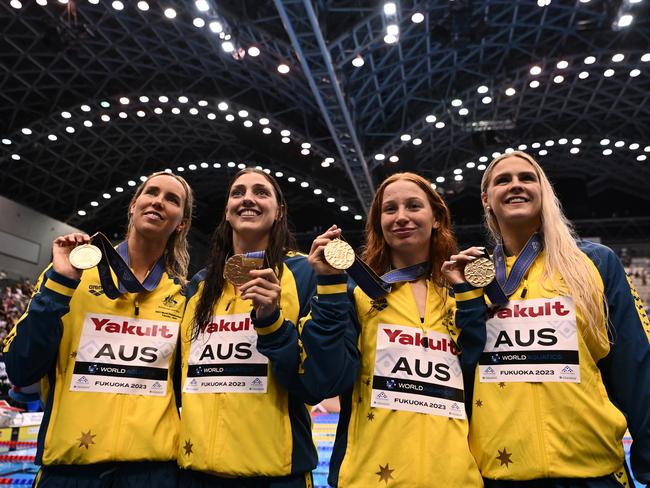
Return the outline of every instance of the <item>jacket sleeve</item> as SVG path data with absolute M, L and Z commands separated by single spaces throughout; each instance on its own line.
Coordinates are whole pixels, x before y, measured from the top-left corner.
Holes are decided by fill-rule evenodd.
M 460 360 L 463 377 L 466 410 L 468 417 L 471 417 L 473 402 L 473 391 L 477 365 L 486 343 L 486 325 L 487 309 L 482 288 L 475 288 L 466 283 L 453 286 L 456 308 L 453 327 L 448 328 L 451 336 L 458 345 L 461 351 Z
M 469 368 L 473 371 L 477 364 L 484 349 L 486 341 L 486 323 L 487 309 L 482 288 L 475 288 L 468 284 L 464 283 L 459 285 L 454 285 L 454 294 L 456 305 L 455 322 L 455 326 L 458 330 L 458 338 L 454 337 L 461 350 L 461 364 Z
M 57 273 L 50 266 L 39 279 L 33 296 L 25 312 L 14 328 L 5 339 L 3 349 L 8 377 L 12 383 L 19 387 L 23 387 L 37 382 L 50 371 L 54 366 L 63 332 L 62 318 L 69 310 L 69 303 L 80 281 L 70 279 Z
M 207 269 L 203 268 L 193 276 L 191 280 L 185 284 L 183 291 L 184 299 L 184 307 L 175 354 L 174 367 L 172 374 L 173 386 L 177 409 L 181 410 L 182 404 L 182 394 L 183 386 L 182 382 L 183 360 L 183 345 L 189 346 L 190 339 L 189 335 L 184 335 L 184 329 L 183 324 L 190 321 L 190 329 L 194 321 L 194 308 L 189 307 L 190 301 L 196 296 L 200 284 L 204 281 Z
M 598 364 L 609 395 L 613 402 L 626 416 L 629 430 L 633 439 L 631 450 L 631 465 L 634 476 L 642 483 L 650 484 L 650 321 L 644 310 L 642 302 L 624 270 L 617 256 L 608 248 L 591 244 L 592 249 L 586 252 L 598 268 L 604 283 L 605 296 L 609 310 L 609 319 L 611 348 L 609 354 Z
M 301 398 L 304 403 L 317 404 L 321 399 L 313 397 L 304 387 L 300 377 L 300 367 L 302 348 L 296 324 L 284 317 L 281 309 L 276 309 L 273 314 L 262 319 L 257 318 L 254 309 L 251 313 L 251 318 L 258 336 L 257 343 L 257 348 L 259 352 L 269 358 L 272 374 L 291 393 Z M 309 299 L 314 295 L 316 286 L 316 279 L 311 267 L 303 255 L 295 255 L 287 258 L 285 263 L 294 275 L 299 304 L 299 318 L 309 312 Z
M 348 286 L 346 275 L 318 276 L 317 295 L 312 299 L 311 314 L 304 319 L 301 328 L 301 338 L 305 353 L 302 378 L 305 388 L 315 396 L 322 398 L 333 397 L 351 389 L 357 376 L 360 363 L 360 353 L 358 347 L 359 326 L 354 305 L 354 299 Z
M 288 391 L 301 397 L 305 403 L 312 404 L 318 403 L 319 400 L 309 396 L 298 379 L 300 359 L 300 346 L 298 332 L 295 325 L 290 321 L 285 319 L 280 309 L 276 309 L 273 315 L 257 320 L 254 309 L 250 314 L 258 336 L 257 348 L 260 353 L 268 357 L 273 375 Z

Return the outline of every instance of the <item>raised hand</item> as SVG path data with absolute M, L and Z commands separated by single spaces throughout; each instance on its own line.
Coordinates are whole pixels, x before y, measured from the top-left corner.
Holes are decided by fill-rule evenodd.
M 336 225 L 332 225 L 327 231 L 315 238 L 312 244 L 308 258 L 308 261 L 317 275 L 323 275 L 342 274 L 343 271 L 334 268 L 327 263 L 324 256 L 324 247 L 331 241 L 341 236 L 341 230 Z
M 52 252 L 53 258 L 53 267 L 56 272 L 71 279 L 78 280 L 81 276 L 81 271 L 75 268 L 70 264 L 69 257 L 71 251 L 79 245 L 90 243 L 90 235 L 79 233 L 74 233 L 63 236 L 57 237 L 53 242 Z
M 471 247 L 462 251 L 458 254 L 452 255 L 449 260 L 444 262 L 441 268 L 442 272 L 450 284 L 461 284 L 466 282 L 464 275 L 464 267 L 470 262 L 484 256 L 484 247 Z
M 270 316 L 279 306 L 281 291 L 280 282 L 271 267 L 259 270 L 251 270 L 249 273 L 252 279 L 238 288 L 242 299 L 248 300 L 252 300 L 254 308 L 256 312 L 256 318 L 261 319 Z

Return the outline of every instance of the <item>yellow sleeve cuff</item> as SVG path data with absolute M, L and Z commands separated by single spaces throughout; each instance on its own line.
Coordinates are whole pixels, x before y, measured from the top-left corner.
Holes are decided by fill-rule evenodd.
M 339 283 L 341 284 L 323 285 L 317 285 L 317 294 L 320 295 L 330 294 L 347 293 L 347 283 Z
M 466 301 L 474 299 L 483 296 L 483 288 L 477 288 L 479 289 L 470 290 L 465 292 L 457 293 L 455 295 L 455 300 L 458 301 Z
M 284 322 L 284 318 L 282 313 L 280 313 L 278 319 L 269 326 L 261 327 L 257 327 L 255 328 L 259 336 L 260 335 L 267 335 L 271 334 L 276 331 L 281 327 Z
M 51 279 L 48 279 L 43 286 L 48 289 L 54 292 L 65 296 L 72 297 L 76 289 L 70 288 L 55 281 Z

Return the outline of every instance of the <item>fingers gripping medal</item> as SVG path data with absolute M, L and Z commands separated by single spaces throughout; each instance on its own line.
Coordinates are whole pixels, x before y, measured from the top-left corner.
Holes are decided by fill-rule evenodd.
M 84 270 L 95 267 L 100 261 L 102 257 L 102 251 L 97 247 L 90 244 L 84 244 L 74 248 L 69 255 L 69 261 L 71 265 L 77 269 Z
M 336 269 L 344 270 L 369 297 L 374 300 L 381 298 L 390 293 L 393 284 L 406 281 L 412 281 L 428 273 L 429 263 L 425 262 L 394 270 L 380 276 L 367 264 L 360 258 L 356 256 L 352 247 L 346 242 L 340 239 L 334 239 L 327 244 L 324 249 L 324 257 L 328 264 Z
M 252 270 L 256 270 L 262 267 L 264 260 L 264 254 L 263 253 L 253 253 L 232 255 L 226 262 L 224 269 L 224 277 L 234 285 L 238 287 L 246 283 L 252 279 L 249 273 Z
M 495 268 L 491 258 L 481 257 L 465 265 L 464 275 L 467 282 L 471 285 L 478 288 L 486 287 L 488 285 L 495 279 Z
M 345 270 L 351 267 L 355 260 L 355 254 L 353 248 L 345 241 L 338 239 L 334 239 L 327 244 L 324 249 L 324 255 L 326 262 L 336 269 Z

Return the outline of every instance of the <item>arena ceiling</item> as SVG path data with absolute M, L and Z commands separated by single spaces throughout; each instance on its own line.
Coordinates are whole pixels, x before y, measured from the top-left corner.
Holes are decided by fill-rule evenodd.
M 394 0 L 394 11 L 381 0 L 149 0 L 4 0 L 0 5 L 0 194 L 82 229 L 121 234 L 125 224 L 125 206 L 139 177 L 168 168 L 185 176 L 196 192 L 195 234 L 206 237 L 221 214 L 226 184 L 240 165 L 260 166 L 277 175 L 288 199 L 293 225 L 305 242 L 318 230 L 335 222 L 352 234 L 361 230 L 373 190 L 385 176 L 397 171 L 415 171 L 430 179 L 447 198 L 463 239 L 478 232 L 481 217 L 478 188 L 483 166 L 495 154 L 521 147 L 534 154 L 550 174 L 571 217 L 595 226 L 584 232 L 621 236 L 648 231 L 650 219 L 650 8 L 648 0 Z M 290 69 L 285 75 L 277 70 L 282 63 Z

